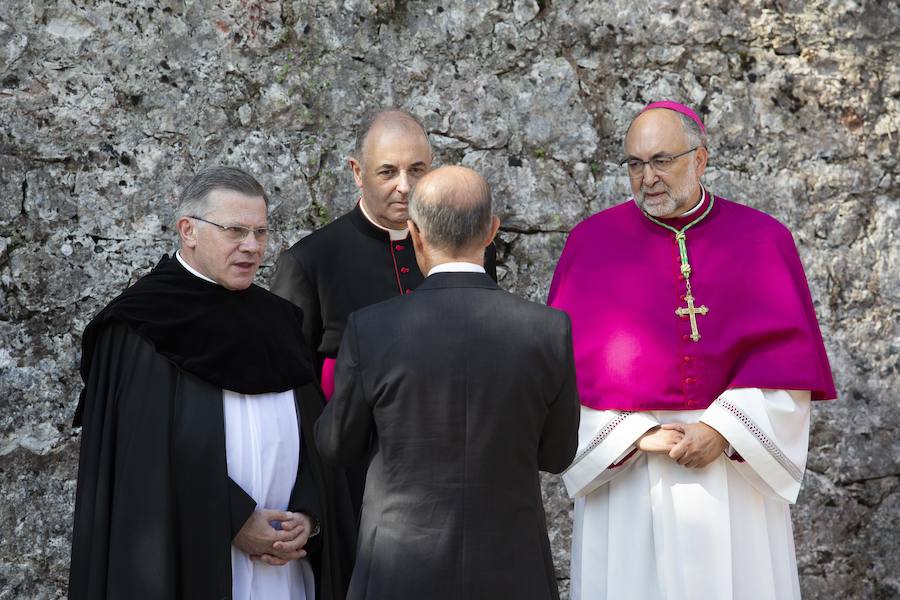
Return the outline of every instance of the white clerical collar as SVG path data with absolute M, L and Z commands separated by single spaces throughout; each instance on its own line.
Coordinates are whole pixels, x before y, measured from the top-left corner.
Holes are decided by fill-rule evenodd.
M 192 274 L 204 280 L 218 285 L 218 283 L 206 276 L 196 270 L 183 259 L 179 249 L 176 253 L 176 258 L 185 269 Z
M 692 208 L 679 216 L 679 218 L 687 217 L 697 212 L 703 206 L 706 194 L 705 188 L 701 184 L 701 196 L 699 202 Z
M 364 202 L 361 197 L 359 204 L 361 211 L 367 220 L 376 227 L 389 233 L 391 241 L 397 241 L 406 239 L 408 232 L 408 227 L 400 230 L 391 229 L 384 227 L 375 221 L 366 211 Z
M 483 266 L 474 263 L 464 262 L 447 262 L 435 266 L 429 270 L 427 276 L 431 276 L 432 274 L 444 272 L 461 272 L 486 273 L 486 272 Z

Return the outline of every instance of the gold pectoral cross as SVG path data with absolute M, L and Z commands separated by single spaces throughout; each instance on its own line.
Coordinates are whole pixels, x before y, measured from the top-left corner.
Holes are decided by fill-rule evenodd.
M 694 307 L 694 298 L 689 290 L 685 297 L 685 301 L 687 302 L 687 307 L 678 307 L 675 312 L 678 317 L 689 316 L 691 327 L 691 339 L 695 342 L 699 341 L 701 337 L 698 330 L 696 314 L 705 315 L 710 311 L 704 304 L 698 307 Z

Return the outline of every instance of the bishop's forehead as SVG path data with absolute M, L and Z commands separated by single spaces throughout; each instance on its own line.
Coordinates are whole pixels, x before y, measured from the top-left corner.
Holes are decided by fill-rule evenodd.
M 626 154 L 635 156 L 652 155 L 659 152 L 667 152 L 682 151 L 687 141 L 687 134 L 677 113 L 670 110 L 659 108 L 661 109 L 653 109 L 640 113 L 632 122 L 626 134 L 624 143 Z

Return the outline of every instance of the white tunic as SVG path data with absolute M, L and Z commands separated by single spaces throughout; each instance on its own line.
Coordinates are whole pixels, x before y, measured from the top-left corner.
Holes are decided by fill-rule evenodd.
M 286 511 L 297 476 L 300 459 L 300 444 L 299 415 L 296 410 L 293 391 L 252 395 L 245 395 L 223 389 L 227 469 L 229 477 L 254 499 L 258 507 Z M 314 575 L 307 559 L 295 560 L 283 566 L 273 566 L 260 561 L 252 561 L 248 555 L 231 545 L 233 600 L 262 600 L 269 599 L 298 600 L 315 599 Z M 196 270 L 183 259 L 179 251 L 175 255 L 184 268 L 194 275 L 207 281 L 215 282 Z
M 245 396 L 229 391 L 223 391 L 228 476 L 255 500 L 258 508 L 286 510 L 296 478 L 300 459 L 300 437 L 293 391 Z M 269 599 L 302 600 L 315 598 L 313 573 L 307 559 L 294 560 L 283 566 L 273 566 L 251 558 L 232 545 L 233 600 L 265 600 Z
M 810 392 L 746 389 L 727 390 L 706 411 L 657 411 L 643 412 L 603 411 L 582 407 L 578 451 L 572 466 L 562 475 L 570 496 L 576 499 L 572 554 L 570 598 L 585 600 L 800 600 L 800 595 L 789 507 L 796 500 L 806 462 L 810 404 Z M 699 421 L 712 426 L 731 444 L 725 454 L 703 469 L 689 469 L 678 464 L 665 454 L 638 452 L 634 445 L 643 433 L 661 423 Z

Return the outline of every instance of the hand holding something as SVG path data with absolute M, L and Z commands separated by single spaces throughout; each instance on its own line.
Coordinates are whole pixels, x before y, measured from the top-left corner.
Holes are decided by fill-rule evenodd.
M 304 549 L 314 529 L 314 526 L 310 517 L 303 513 L 287 513 L 292 515 L 291 519 L 281 522 L 281 529 L 295 535 L 294 539 L 283 541 L 276 541 L 273 545 L 274 553 L 262 554 L 259 558 L 268 564 L 278 566 L 285 565 L 289 560 L 306 557 L 307 553 Z
M 233 544 L 240 550 L 254 558 L 268 556 L 278 563 L 263 559 L 270 564 L 285 564 L 290 560 L 304 557 L 307 553 L 302 549 L 306 542 L 308 535 L 304 536 L 302 528 L 297 521 L 298 513 L 267 509 L 257 509 L 249 517 L 233 540 Z M 279 528 L 274 527 L 272 523 L 277 523 Z M 291 524 L 286 529 L 283 524 Z
M 676 430 L 658 426 L 651 429 L 638 439 L 637 444 L 638 449 L 647 452 L 667 453 L 679 443 L 683 437 L 683 432 Z
M 685 437 L 669 452 L 669 457 L 687 468 L 703 468 L 720 456 L 728 446 L 728 442 L 718 431 L 702 422 L 696 423 L 674 423 L 662 425 L 662 429 L 681 432 Z

